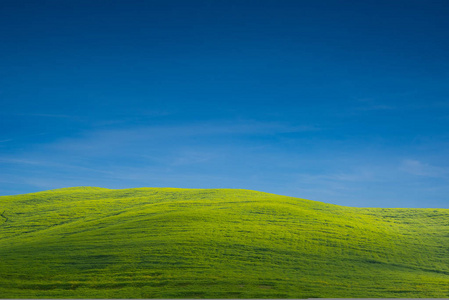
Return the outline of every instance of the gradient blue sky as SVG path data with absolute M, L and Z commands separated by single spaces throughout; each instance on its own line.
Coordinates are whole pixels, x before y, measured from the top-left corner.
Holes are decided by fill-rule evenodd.
M 218 1 L 52 0 L 41 1 L 1 0 L 0 6 L 0 196 L 80 185 L 114 188 L 149 187 L 214 188 L 244 188 L 350 206 L 391 207 L 449 207 L 449 1 L 423 0 L 345 0 L 273 1 L 229 0 Z

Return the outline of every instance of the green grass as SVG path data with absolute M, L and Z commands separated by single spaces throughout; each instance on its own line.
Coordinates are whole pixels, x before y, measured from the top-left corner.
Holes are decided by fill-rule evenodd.
M 149 188 L 118 190 L 88 187 L 78 187 L 21 195 L 0 197 L 0 298 L 298 298 L 321 297 L 372 298 L 449 297 L 449 209 L 389 209 L 344 207 L 307 200 L 246 190 Z

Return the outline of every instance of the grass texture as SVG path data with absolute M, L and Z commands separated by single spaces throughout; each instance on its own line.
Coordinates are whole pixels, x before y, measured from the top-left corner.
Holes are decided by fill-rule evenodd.
M 76 187 L 21 195 L 0 197 L 0 298 L 315 298 L 319 297 L 374 298 L 449 298 L 449 209 L 403 209 L 355 208 L 332 205 L 314 201 L 247 190 L 150 188 L 115 190 L 91 187 Z

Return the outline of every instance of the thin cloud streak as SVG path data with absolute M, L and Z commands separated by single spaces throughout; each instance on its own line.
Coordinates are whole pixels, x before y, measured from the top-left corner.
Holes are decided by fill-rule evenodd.
M 378 104 L 380 105 L 376 105 L 361 107 L 357 108 L 358 111 L 388 111 L 395 110 L 398 108 L 390 105 L 384 105 Z
M 439 178 L 444 177 L 445 179 L 449 173 L 447 169 L 440 167 L 429 165 L 431 164 L 424 163 L 418 160 L 412 159 L 407 159 L 402 161 L 400 168 L 400 170 L 410 174 L 418 176 L 431 177 L 435 177 Z
M 235 123 L 227 122 L 222 123 L 202 123 L 190 125 L 164 126 L 153 126 L 124 129 L 118 129 L 100 130 L 89 132 L 78 138 L 73 138 L 63 139 L 47 146 L 49 148 L 63 151 L 80 152 L 86 155 L 93 154 L 102 154 L 121 151 L 125 148 L 138 144 L 154 145 L 161 142 L 176 142 L 177 138 L 185 140 L 194 138 L 221 137 L 230 136 L 235 137 L 253 135 L 274 135 L 282 133 L 298 133 L 322 130 L 314 126 L 293 126 L 280 123 L 248 122 Z M 132 152 L 144 152 L 145 147 L 139 150 L 136 146 Z

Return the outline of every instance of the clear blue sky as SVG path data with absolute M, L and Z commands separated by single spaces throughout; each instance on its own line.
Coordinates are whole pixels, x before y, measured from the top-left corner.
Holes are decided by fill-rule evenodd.
M 311 0 L 307 1 L 259 0 L 188 1 L 82 0 L 1 0 L 0 6 L 0 196 L 73 186 L 97 186 L 111 188 L 151 187 L 212 188 L 244 188 L 350 206 L 393 207 L 449 207 L 449 1 L 443 0 Z

